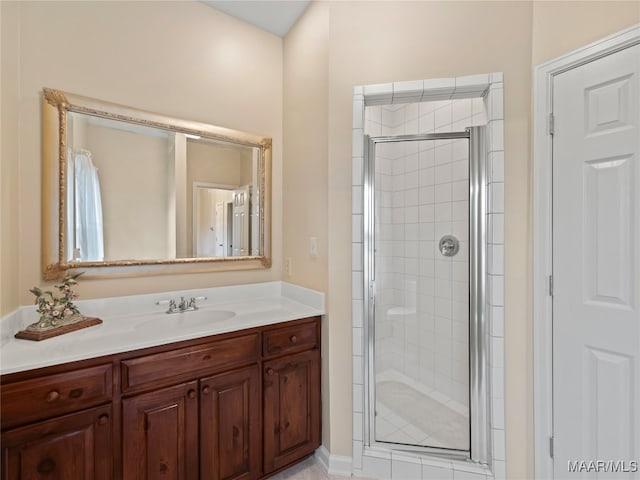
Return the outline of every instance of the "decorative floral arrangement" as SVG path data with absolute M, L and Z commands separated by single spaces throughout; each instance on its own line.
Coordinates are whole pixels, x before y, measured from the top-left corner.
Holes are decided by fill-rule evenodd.
M 61 296 L 55 297 L 52 291 L 44 291 L 37 287 L 34 287 L 29 291 L 36 296 L 35 304 L 38 306 L 37 311 L 40 315 L 40 319 L 36 326 L 43 328 L 53 327 L 72 319 L 78 318 L 80 312 L 73 302 L 78 296 L 74 291 L 72 287 L 78 283 L 76 280 L 83 272 L 74 274 L 68 275 L 64 278 L 62 284 L 53 286 L 61 293 Z

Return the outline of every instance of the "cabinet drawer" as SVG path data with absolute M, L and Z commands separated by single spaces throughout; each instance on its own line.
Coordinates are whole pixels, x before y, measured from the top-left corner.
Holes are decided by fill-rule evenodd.
M 238 337 L 141 357 L 122 361 L 122 388 L 123 392 L 149 384 L 160 384 L 167 380 L 188 376 L 194 378 L 200 374 L 225 370 L 234 366 L 258 360 L 259 354 L 259 338 L 257 333 L 249 335 Z
M 42 376 L 31 379 L 3 385 L 2 390 L 2 428 L 25 423 L 79 410 L 111 400 L 113 387 L 112 374 L 112 366 L 108 364 L 64 373 Z
M 263 355 L 267 356 L 304 350 L 313 348 L 318 344 L 317 322 L 269 330 L 263 333 Z

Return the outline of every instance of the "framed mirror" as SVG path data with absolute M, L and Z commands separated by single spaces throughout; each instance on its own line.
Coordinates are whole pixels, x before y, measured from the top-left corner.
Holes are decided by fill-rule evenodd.
M 271 266 L 270 227 L 271 138 L 197 122 L 179 119 L 46 88 L 43 92 L 43 274 L 46 279 L 58 279 L 71 269 L 81 269 L 89 275 L 151 273 L 166 273 L 267 268 Z

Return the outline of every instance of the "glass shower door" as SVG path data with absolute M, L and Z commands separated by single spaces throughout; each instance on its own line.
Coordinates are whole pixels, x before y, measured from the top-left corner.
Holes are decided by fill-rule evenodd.
M 375 314 L 370 315 L 371 361 L 374 365 L 372 382 L 374 386 L 371 402 L 373 408 L 372 439 L 379 442 L 466 452 L 470 451 L 469 365 L 469 135 L 456 134 L 374 138 L 370 143 L 368 165 L 372 217 L 369 226 L 371 284 L 375 290 Z

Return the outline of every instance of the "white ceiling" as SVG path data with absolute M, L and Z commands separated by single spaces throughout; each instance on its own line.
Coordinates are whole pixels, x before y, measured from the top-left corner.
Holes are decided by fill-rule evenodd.
M 265 0 L 201 0 L 206 4 L 218 10 L 254 25 L 262 29 L 283 37 L 302 14 L 307 6 L 311 2 L 308 0 L 285 0 L 281 1 Z

